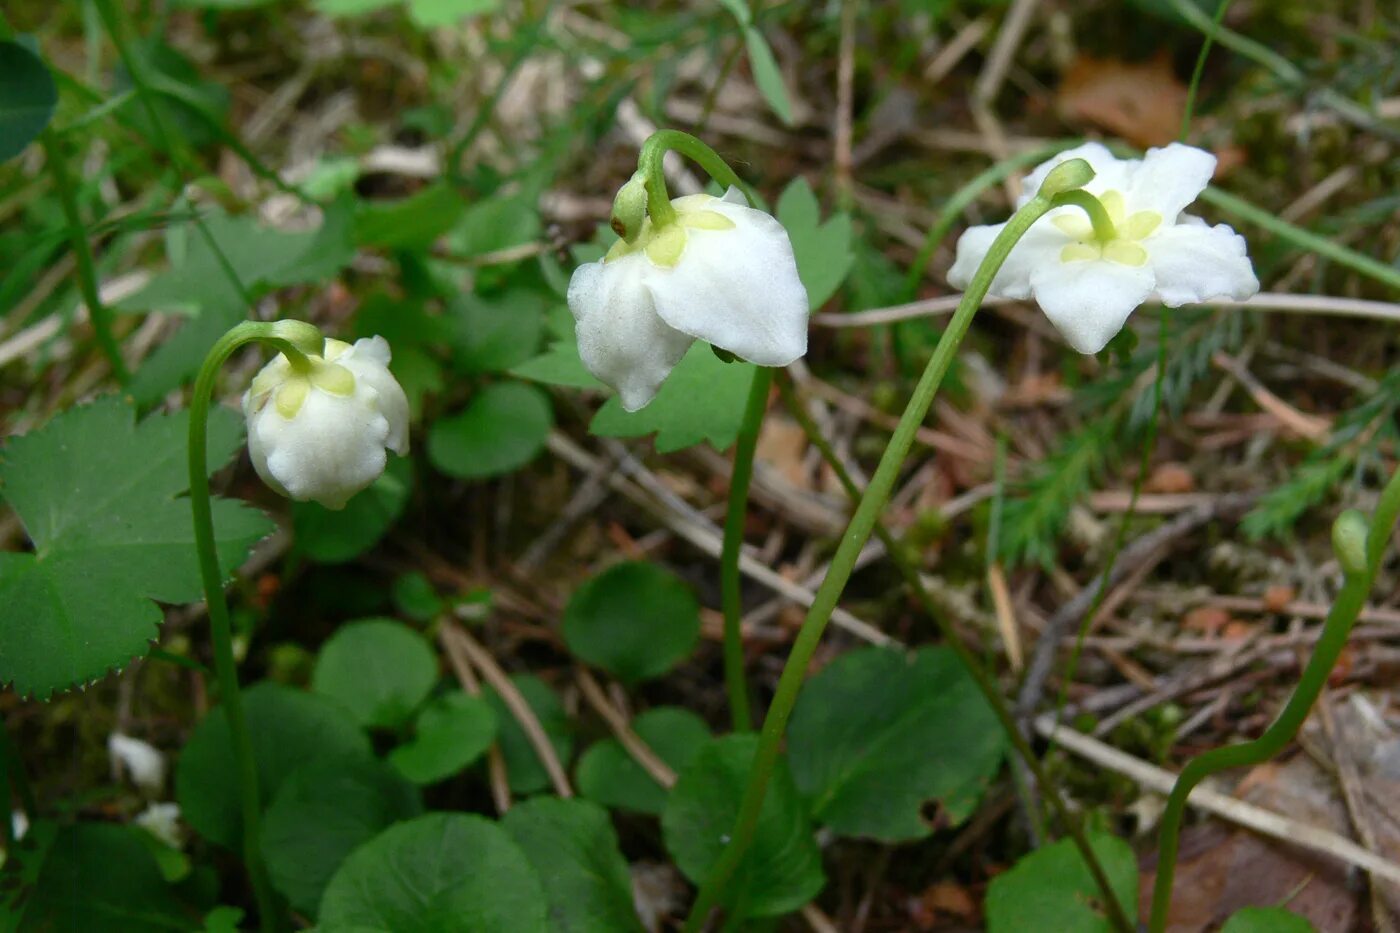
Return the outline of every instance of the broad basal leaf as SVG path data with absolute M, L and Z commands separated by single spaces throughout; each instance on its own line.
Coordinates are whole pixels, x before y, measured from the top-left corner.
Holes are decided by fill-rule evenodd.
M 1219 933 L 1317 933 L 1316 928 L 1307 918 L 1278 907 L 1250 907 L 1239 910 L 1230 917 L 1221 929 Z
M 553 412 L 549 398 L 537 387 L 519 382 L 504 382 L 488 386 L 476 395 L 462 412 L 434 421 L 428 436 L 428 456 L 433 465 L 450 475 L 466 479 L 481 479 L 511 472 L 529 463 L 543 448 L 553 423 Z
M 0 460 L 0 491 L 22 522 L 33 543 L 34 553 L 0 553 L 0 683 L 12 682 L 17 692 L 45 697 L 55 690 L 91 681 L 145 653 L 157 635 L 163 612 L 151 600 L 180 604 L 203 598 L 188 501 L 179 495 L 187 488 L 187 412 L 151 416 L 137 425 L 133 407 L 119 398 L 109 397 L 59 415 L 43 428 L 9 441 Z M 264 515 L 239 503 L 215 499 L 212 514 L 220 561 L 226 572 L 242 563 L 253 544 L 273 529 Z M 217 469 L 241 444 L 241 421 L 230 412 L 214 410 L 209 425 L 209 463 Z
M 5 76 L 0 83 L 0 162 L 10 159 L 21 152 L 48 124 L 57 102 L 57 91 L 51 72 L 39 57 L 19 43 L 4 40 L 0 45 L 0 74 Z
M 810 306 L 814 311 L 826 303 L 845 280 L 854 262 L 851 220 L 848 214 L 836 213 L 822 223 L 818 201 L 806 179 L 800 176 L 789 183 L 779 198 L 776 215 L 787 231 L 791 240 L 800 276 L 808 292 Z
M 495 712 L 498 730 L 497 737 L 505 763 L 511 791 L 518 794 L 529 794 L 543 790 L 550 785 L 549 776 L 530 741 L 514 716 L 494 689 L 487 687 L 483 694 Z M 511 677 L 512 682 L 534 712 L 563 765 L 567 769 L 574 745 L 573 725 L 557 694 L 539 678 L 528 674 L 518 674 Z
M 343 510 L 330 510 L 315 502 L 296 502 L 291 505 L 296 548 L 320 563 L 339 563 L 351 560 L 374 546 L 402 512 L 408 500 L 413 480 L 413 461 L 406 457 L 391 457 L 383 474 L 367 489 L 351 498 Z
M 425 706 L 416 719 L 413 738 L 394 749 L 389 756 L 389 762 L 409 780 L 422 785 L 432 784 L 452 776 L 471 764 L 487 751 L 497 734 L 497 714 L 486 700 L 458 691 L 445 696 Z
M 579 794 L 606 807 L 656 815 L 662 814 L 669 794 L 624 748 L 616 738 L 606 738 L 590 746 L 580 759 L 575 773 Z M 686 770 L 697 751 L 708 744 L 711 735 L 705 721 L 691 711 L 677 707 L 659 707 L 639 714 L 631 724 L 634 732 L 676 773 Z
M 1114 928 L 1107 918 L 1102 895 L 1073 841 L 1064 839 L 1028 854 L 1008 871 L 993 879 L 987 891 L 986 916 L 988 933 L 1110 933 Z M 1137 862 L 1130 846 L 1122 840 L 1109 835 L 1092 835 L 1088 841 L 1105 872 L 1119 902 L 1130 921 L 1135 917 L 1138 889 Z
M 583 584 L 570 599 L 563 616 L 562 635 L 573 654 L 630 684 L 663 674 L 692 651 L 700 634 L 699 603 L 687 585 L 668 571 L 647 562 L 625 562 L 609 568 Z
M 427 640 L 418 632 L 399 622 L 388 619 L 368 619 L 341 625 L 322 647 L 313 670 L 312 689 L 316 692 L 334 698 L 365 727 L 395 728 L 410 717 L 430 692 L 438 677 L 437 658 Z
M 789 727 L 789 752 L 795 783 L 810 803 L 813 817 L 839 833 L 893 842 L 921 838 L 933 830 L 921 815 L 925 803 L 937 801 L 955 823 L 971 815 L 983 790 L 999 767 L 1007 744 L 1000 725 L 959 660 L 946 648 L 929 648 L 910 653 L 892 649 L 868 648 L 848 652 L 813 677 L 802 692 Z

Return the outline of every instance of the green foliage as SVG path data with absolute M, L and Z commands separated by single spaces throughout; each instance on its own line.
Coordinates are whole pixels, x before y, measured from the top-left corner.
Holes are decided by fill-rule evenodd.
M 811 309 L 816 310 L 826 303 L 845 280 L 852 268 L 855 256 L 852 244 L 853 234 L 850 215 L 838 212 L 823 222 L 820 218 L 820 207 L 815 195 L 805 178 L 799 176 L 787 185 L 778 200 L 776 216 L 786 230 L 792 243 L 800 277 L 807 290 Z
M 1008 743 L 994 714 L 955 654 L 947 648 L 928 648 L 913 652 L 873 647 L 844 653 L 809 681 L 798 701 L 789 728 L 789 755 L 795 785 L 808 801 L 813 818 L 839 833 L 894 842 L 923 838 L 934 830 L 922 814 L 926 802 L 938 801 L 954 824 L 972 814 L 985 788 L 999 768 Z
M 589 801 L 554 798 L 535 798 L 510 809 L 500 823 L 524 853 L 540 879 L 548 901 L 548 928 L 557 933 L 640 933 L 643 929 L 634 909 L 631 878 L 607 812 Z
M 455 775 L 481 757 L 495 740 L 497 732 L 497 714 L 485 700 L 459 691 L 448 694 L 423 708 L 416 719 L 413 738 L 390 752 L 389 760 L 405 777 L 417 784 L 424 785 L 435 783 Z
M 0 683 L 12 683 L 17 693 L 45 697 L 55 690 L 96 679 L 148 651 L 164 615 L 151 600 L 179 604 L 202 598 L 189 501 L 179 496 L 187 487 L 187 414 L 153 415 L 137 424 L 133 407 L 115 396 L 58 415 L 44 427 L 8 441 L 0 467 L 0 490 L 34 543 L 34 553 L 0 552 L 0 643 Z M 225 569 L 240 566 L 254 543 L 272 530 L 264 515 L 239 503 L 216 499 L 212 507 L 220 563 Z M 228 460 L 241 442 L 241 424 L 230 412 L 214 411 L 209 424 L 209 462 L 216 467 Z
M 334 758 L 313 758 L 292 772 L 274 795 L 262 822 L 261 849 L 274 885 L 296 910 L 315 916 L 324 890 L 338 867 L 352 851 L 395 822 L 413 818 L 423 811 L 418 791 L 392 769 L 372 758 Z
M 465 479 L 483 479 L 511 472 L 528 464 L 543 448 L 553 424 L 553 415 L 549 397 L 536 387 L 519 382 L 504 382 L 487 386 L 473 398 L 466 409 L 454 415 L 438 419 L 430 426 L 428 437 L 428 457 L 435 467 L 452 476 Z
M 258 773 L 259 789 L 264 806 L 276 796 L 284 781 L 302 764 L 316 759 L 339 760 L 368 758 L 370 751 L 367 737 L 345 709 L 328 698 L 264 681 L 244 693 L 244 704 Z M 228 721 L 222 705 L 212 710 L 191 734 L 180 757 L 176 772 L 176 795 L 185 822 L 210 841 L 233 849 L 242 836 L 237 771 Z
M 777 916 L 797 909 L 815 897 L 825 883 L 821 858 L 809 821 L 785 761 L 780 759 L 767 791 L 751 847 L 741 861 L 724 895 L 724 904 L 734 915 L 757 917 Z M 714 740 L 697 751 L 688 767 L 679 774 L 661 819 L 666 847 L 683 873 L 695 883 L 702 881 L 724 848 L 726 839 L 733 827 L 758 740 L 753 734 L 736 734 Z
M 0 162 L 13 158 L 41 133 L 49 123 L 57 103 L 57 91 L 52 74 L 39 56 L 15 41 L 0 41 L 0 73 L 6 77 L 0 85 Z
M 498 727 L 497 738 L 506 767 L 511 791 L 517 794 L 531 794 L 546 789 L 550 784 L 549 776 L 517 720 L 494 689 L 487 687 L 483 692 L 495 713 Z M 556 693 L 536 676 L 518 673 L 509 678 L 535 714 L 561 762 L 567 767 L 574 745 L 573 725 Z
M 1028 477 L 1010 493 L 1005 501 L 1000 534 L 1000 552 L 1010 565 L 1030 561 L 1047 568 L 1054 562 L 1068 512 L 1085 494 L 1093 477 L 1104 469 L 1111 454 L 1112 419 L 1106 417 L 1090 423 L 1063 440 L 1060 447 L 1034 468 Z
M 629 685 L 664 674 L 693 651 L 700 632 L 699 603 L 687 585 L 672 574 L 655 565 L 643 562 L 623 562 L 605 570 L 579 587 L 565 608 L 561 632 L 571 652 L 581 659 L 604 670 Z
M 752 14 L 745 0 L 720 0 L 721 4 L 732 14 L 743 33 L 755 83 L 763 97 L 773 111 L 785 125 L 793 125 L 792 106 L 780 71 L 769 46 L 762 34 L 754 25 Z
M 312 559 L 325 564 L 341 563 L 356 558 L 374 546 L 401 514 L 409 498 L 413 479 L 412 461 L 402 457 L 390 457 L 385 472 L 367 489 L 351 498 L 343 510 L 331 510 L 314 502 L 296 502 L 291 505 L 296 548 Z
M 419 27 L 425 29 L 442 26 L 449 26 L 467 18 L 495 11 L 500 8 L 501 0 L 315 0 L 316 7 L 325 14 L 342 17 L 357 16 L 392 7 L 406 6 L 411 20 Z
M 422 635 L 401 623 L 386 619 L 370 619 L 342 625 L 320 650 L 312 678 L 312 690 L 337 700 L 364 727 L 394 728 L 406 721 L 429 694 L 438 677 L 437 657 Z
M 425 251 L 441 236 L 454 226 L 466 211 L 466 203 L 456 189 L 446 182 L 438 182 L 423 189 L 412 196 L 393 202 L 361 204 L 354 219 L 354 237 L 357 244 L 393 250 Z
M 524 853 L 501 827 L 481 817 L 456 813 L 434 813 L 391 827 L 352 853 L 333 877 L 322 899 L 319 920 L 325 930 L 371 929 L 401 933 L 547 933 L 546 894 Z
M 1305 918 L 1282 908 L 1272 907 L 1249 907 L 1238 911 L 1230 917 L 1221 929 L 1221 933 L 1316 933 L 1316 928 Z
M 539 293 L 521 288 L 490 298 L 470 293 L 459 294 L 448 306 L 452 329 L 453 361 L 456 368 L 466 374 L 501 372 L 526 362 L 536 355 L 544 326 L 545 301 Z
M 660 816 L 666 805 L 668 791 L 654 780 L 615 738 L 606 738 L 591 745 L 580 758 L 576 773 L 577 788 L 581 796 L 607 807 Z M 704 720 L 694 713 L 680 707 L 659 707 L 639 714 L 630 724 L 638 737 L 674 771 L 680 773 L 688 767 L 697 752 L 709 742 L 710 732 Z
M 987 892 L 985 909 L 988 933 L 1111 933 L 1113 927 L 1106 917 L 1100 892 L 1073 841 L 1064 839 L 1033 852 L 1019 860 L 1010 870 L 992 880 Z M 1104 870 L 1124 912 L 1131 920 L 1137 913 L 1138 878 L 1136 860 L 1131 847 L 1117 836 L 1090 835 L 1090 846 Z

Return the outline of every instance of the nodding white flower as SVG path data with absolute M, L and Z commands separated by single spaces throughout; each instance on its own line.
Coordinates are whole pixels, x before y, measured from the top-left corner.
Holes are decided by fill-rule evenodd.
M 179 850 L 183 848 L 185 837 L 183 828 L 179 823 L 181 811 L 178 804 L 171 802 L 165 803 L 151 803 L 139 814 L 133 818 L 133 823 L 145 830 L 162 842 L 174 849 Z
M 671 200 L 678 215 L 675 222 L 658 228 L 646 217 L 633 241 L 619 240 L 602 260 L 580 266 L 573 274 L 566 299 L 575 318 L 580 357 L 593 375 L 618 390 L 624 409 L 634 412 L 647 404 L 696 338 L 744 359 L 763 366 L 785 366 L 806 354 L 808 302 L 786 230 L 773 216 L 747 206 L 740 191 L 731 187 L 722 198 L 696 194 Z
M 109 757 L 123 768 L 134 784 L 148 794 L 157 795 L 163 791 L 166 773 L 166 762 L 163 754 L 147 742 L 119 733 L 112 733 L 108 740 Z
M 1026 180 L 1018 208 L 1028 202 L 1054 167 L 1071 158 L 1085 159 L 1096 173 L 1083 190 L 1097 197 L 1113 224 L 1115 236 L 1101 240 L 1080 207 L 1057 207 L 1035 223 L 1015 245 L 990 286 L 991 294 L 1014 299 L 1034 298 L 1067 341 L 1081 353 L 1098 353 L 1122 328 L 1131 311 L 1154 294 L 1169 308 L 1224 297 L 1241 300 L 1258 292 L 1259 285 L 1246 251 L 1246 241 L 1226 224 L 1212 226 L 1183 211 L 1206 188 L 1217 162 L 1209 152 L 1177 143 L 1149 150 L 1143 160 L 1118 160 L 1101 144 L 1089 143 L 1061 153 L 1036 168 Z M 956 260 L 947 277 L 955 287 L 966 288 L 1003 224 L 969 228 L 958 241 Z
M 267 364 L 257 375 L 243 398 L 250 456 L 259 475 L 275 491 L 297 501 L 317 501 L 331 509 L 341 509 L 351 496 L 370 485 L 386 469 L 386 448 L 400 455 L 407 454 L 409 410 L 406 394 L 389 371 L 390 347 L 382 337 L 360 338 L 354 345 L 326 338 L 322 356 L 307 356 L 309 367 L 297 368 L 282 354 Z
M 12 810 L 11 819 L 11 828 L 12 838 L 16 841 L 22 840 L 29 830 L 30 824 L 26 814 L 21 810 Z M 3 864 L 3 856 L 0 856 L 0 864 Z

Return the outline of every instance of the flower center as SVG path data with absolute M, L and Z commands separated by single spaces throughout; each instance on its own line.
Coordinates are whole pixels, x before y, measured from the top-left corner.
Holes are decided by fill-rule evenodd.
M 345 367 L 318 357 L 308 356 L 309 369 L 299 370 L 264 372 L 254 379 L 251 390 L 255 399 L 261 397 L 256 406 L 259 411 L 270 396 L 279 414 L 288 421 L 295 418 L 304 404 L 313 386 L 332 395 L 347 397 L 354 393 L 355 385 L 354 375 Z M 340 342 L 327 340 L 327 352 L 333 357 L 341 355 L 345 350 L 328 346 Z
M 1068 212 L 1052 218 L 1052 222 L 1064 233 L 1076 241 L 1067 245 L 1062 249 L 1060 257 L 1063 262 L 1085 261 L 1102 259 L 1130 266 L 1143 266 L 1149 258 L 1146 249 L 1138 242 L 1154 232 L 1162 220 L 1161 214 L 1150 211 L 1138 211 L 1126 217 L 1124 198 L 1120 192 L 1110 190 L 1097 197 L 1115 228 L 1115 238 L 1104 240 L 1098 238 L 1089 219 L 1081 211 Z
M 703 205 L 714 198 L 706 194 L 678 199 L 672 203 L 677 208 L 677 222 L 658 228 L 649 217 L 643 221 L 640 233 L 630 244 L 620 238 L 610 249 L 604 258 L 606 262 L 642 251 L 655 266 L 671 269 L 677 265 L 683 252 L 690 229 L 727 230 L 736 227 L 734 222 L 719 212 L 707 209 Z

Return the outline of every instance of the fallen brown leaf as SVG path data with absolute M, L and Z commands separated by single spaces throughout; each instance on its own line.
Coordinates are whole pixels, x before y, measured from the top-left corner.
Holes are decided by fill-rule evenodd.
M 1110 131 L 1141 147 L 1166 145 L 1177 137 L 1184 111 L 1187 89 L 1175 75 L 1169 57 L 1164 50 L 1148 61 L 1136 63 L 1080 56 L 1064 75 L 1057 92 L 1057 106 L 1071 120 L 1088 123 Z

